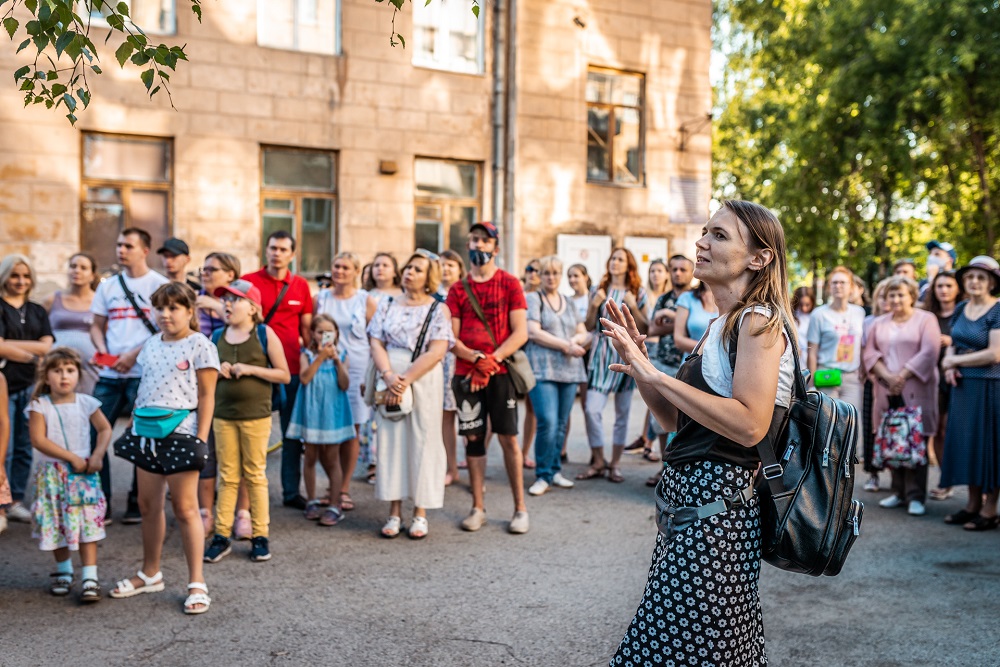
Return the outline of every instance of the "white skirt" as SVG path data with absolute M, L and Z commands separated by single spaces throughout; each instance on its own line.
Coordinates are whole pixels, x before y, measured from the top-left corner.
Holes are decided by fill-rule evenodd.
M 375 495 L 378 500 L 387 501 L 412 499 L 416 507 L 430 509 L 443 508 L 447 463 L 442 434 L 443 387 L 443 371 L 439 363 L 412 385 L 414 407 L 410 414 L 398 420 L 389 420 L 382 417 L 379 411 L 373 411 L 378 428 L 378 469 L 376 477 Z M 409 368 L 412 351 L 392 347 L 388 352 L 391 367 L 396 374 Z

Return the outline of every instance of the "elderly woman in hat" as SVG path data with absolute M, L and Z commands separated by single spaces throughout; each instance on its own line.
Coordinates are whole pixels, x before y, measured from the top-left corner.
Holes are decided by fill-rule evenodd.
M 963 526 L 966 530 L 977 531 L 996 529 L 1000 524 L 997 514 L 997 504 L 1000 493 L 1000 305 L 997 298 L 1000 293 L 1000 264 L 991 257 L 977 256 L 955 274 L 969 298 L 957 307 L 953 319 L 952 342 L 941 363 L 947 382 L 952 386 L 951 409 L 949 413 L 940 486 L 968 485 L 969 498 L 965 508 L 944 518 L 946 523 Z

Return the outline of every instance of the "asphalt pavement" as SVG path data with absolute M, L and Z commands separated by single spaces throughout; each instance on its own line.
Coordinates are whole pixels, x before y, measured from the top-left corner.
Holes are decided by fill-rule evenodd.
M 595 666 L 608 664 L 641 598 L 655 535 L 651 490 L 642 484 L 657 466 L 626 454 L 621 485 L 599 478 L 528 500 L 531 532 L 516 537 L 505 532 L 513 509 L 497 444 L 491 447 L 487 486 L 488 525 L 477 533 L 462 533 L 457 526 L 471 505 L 465 477 L 447 490 L 444 510 L 429 511 L 430 535 L 423 541 L 377 536 L 389 508 L 373 499 L 373 487 L 358 480 L 351 491 L 358 508 L 336 527 L 324 528 L 279 505 L 278 453 L 270 455 L 272 560 L 263 564 L 248 561 L 249 543 L 239 543 L 225 560 L 205 568 L 213 603 L 207 615 L 188 617 L 181 612 L 186 573 L 178 532 L 169 511 L 164 563 L 165 592 L 81 607 L 75 597 L 55 598 L 46 593 L 54 559 L 38 550 L 27 525 L 13 524 L 0 538 L 0 665 L 141 665 L 145 667 L 195 665 L 492 666 L 496 665 Z M 973 534 L 940 521 L 965 502 L 964 488 L 952 500 L 928 503 L 928 516 L 918 518 L 876 506 L 885 493 L 863 493 L 858 482 L 856 495 L 867 503 L 861 535 L 839 577 L 818 578 L 786 573 L 764 564 L 761 581 L 765 633 L 771 666 L 915 667 L 926 666 L 997 667 L 1000 663 L 1000 531 Z M 140 528 L 115 522 L 99 549 L 100 577 L 105 590 L 141 566 Z M 567 477 L 583 470 L 589 456 L 578 406 L 573 414 Z M 115 461 L 117 519 L 129 477 L 122 461 Z M 637 433 L 644 410 L 636 397 L 630 433 Z M 525 471 L 526 488 L 534 479 Z

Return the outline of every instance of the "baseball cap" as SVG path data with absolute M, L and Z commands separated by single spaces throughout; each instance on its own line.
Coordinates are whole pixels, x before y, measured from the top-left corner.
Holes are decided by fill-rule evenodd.
M 926 244 L 926 249 L 929 251 L 935 249 L 940 249 L 946 252 L 951 257 L 953 262 L 957 262 L 957 253 L 953 245 L 949 243 L 932 240 Z
M 486 232 L 488 236 L 494 239 L 499 239 L 499 232 L 497 227 L 492 222 L 486 221 L 480 221 L 473 224 L 470 228 L 470 232 L 475 229 L 479 228 Z
M 262 307 L 262 297 L 259 288 L 248 281 L 242 279 L 238 279 L 226 286 L 220 287 L 215 290 L 214 296 L 220 297 L 228 293 L 238 297 L 247 299 Z
M 161 254 L 168 252 L 174 255 L 190 255 L 190 251 L 188 245 L 182 240 L 176 237 L 172 237 L 165 240 L 162 247 L 157 250 L 157 254 Z

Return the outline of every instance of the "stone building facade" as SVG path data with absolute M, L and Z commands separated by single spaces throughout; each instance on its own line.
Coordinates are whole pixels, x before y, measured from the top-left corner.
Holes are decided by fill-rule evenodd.
M 157 41 L 186 45 L 189 58 L 171 77 L 169 101 L 164 91 L 148 100 L 135 68 L 118 69 L 111 48 L 100 51 L 105 74 L 91 78 L 94 100 L 73 128 L 60 113 L 25 107 L 13 84 L 0 85 L 0 253 L 23 252 L 33 258 L 42 279 L 61 283 L 66 259 L 81 247 L 95 251 L 104 267 L 113 260 L 113 238 L 124 225 L 146 226 L 157 240 L 172 234 L 188 240 L 196 263 L 211 249 L 237 253 L 247 270 L 258 267 L 263 235 L 284 227 L 300 238 L 299 270 L 310 273 L 326 270 L 334 253 L 351 249 L 365 257 L 384 249 L 402 258 L 417 245 L 438 249 L 462 243 L 470 219 L 502 218 L 507 266 L 557 251 L 559 235 L 597 235 L 619 246 L 627 236 L 666 239 L 669 252 L 689 252 L 709 208 L 711 0 L 521 0 L 497 13 L 484 1 L 479 19 L 471 14 L 471 0 L 438 0 L 408 4 L 394 21 L 407 46 L 391 47 L 392 9 L 371 0 L 221 0 L 206 4 L 200 26 L 183 0 L 130 0 L 131 14 Z M 9 45 L 0 49 L 0 72 L 16 70 L 25 60 Z M 494 19 L 501 17 L 504 49 L 494 54 Z M 495 54 L 510 70 L 497 82 L 493 76 Z M 100 45 L 105 30 L 96 16 L 92 37 Z

